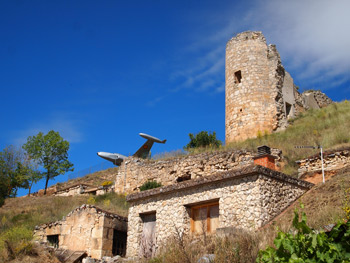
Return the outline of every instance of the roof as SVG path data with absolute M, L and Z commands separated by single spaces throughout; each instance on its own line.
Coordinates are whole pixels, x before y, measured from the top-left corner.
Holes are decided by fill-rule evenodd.
M 314 184 L 292 177 L 280 172 L 272 170 L 262 166 L 256 165 L 250 165 L 242 168 L 232 170 L 224 172 L 216 173 L 212 175 L 195 179 L 185 181 L 178 183 L 149 190 L 131 194 L 126 197 L 126 201 L 131 202 L 153 196 L 160 195 L 194 187 L 220 181 L 228 180 L 236 178 L 251 176 L 256 175 L 263 175 L 282 181 L 297 185 L 303 188 L 309 189 L 313 187 Z
M 35 227 L 35 229 L 45 228 L 51 226 L 58 225 L 62 223 L 62 221 L 65 221 L 65 218 L 68 217 L 74 213 L 79 211 L 91 208 L 95 209 L 97 214 L 101 214 L 104 216 L 111 218 L 115 218 L 122 221 L 126 222 L 128 221 L 127 217 L 124 217 L 117 214 L 106 211 L 93 205 L 90 205 L 84 204 L 76 208 L 67 214 L 68 215 L 61 220 L 60 220 L 53 222 L 43 224 Z

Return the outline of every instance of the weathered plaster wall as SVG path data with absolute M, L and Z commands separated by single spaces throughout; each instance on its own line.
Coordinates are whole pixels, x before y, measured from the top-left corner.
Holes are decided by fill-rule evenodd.
M 104 256 L 112 256 L 113 230 L 116 229 L 126 232 L 127 230 L 127 219 L 118 215 L 109 213 L 90 205 L 83 205 L 69 213 L 63 220 L 39 226 L 35 228 L 34 236 L 43 242 L 47 242 L 47 235 L 59 235 L 59 247 L 63 249 L 67 249 L 75 251 L 86 251 L 88 255 L 94 258 L 101 258 Z
M 142 220 L 140 214 L 156 211 L 156 248 L 160 247 L 171 237 L 176 233 L 176 229 L 182 233 L 186 234 L 190 234 L 190 206 L 197 203 L 214 200 L 219 200 L 219 227 L 236 227 L 253 230 L 260 227 L 269 221 L 312 186 L 311 184 L 287 176 L 278 172 L 267 169 L 260 166 L 249 166 L 244 169 L 216 174 L 210 176 L 187 181 L 174 185 L 150 190 L 134 194 L 127 196 L 130 206 L 128 219 L 129 223 L 128 235 L 128 239 L 127 256 L 139 256 L 140 244 L 143 226 Z
M 253 163 L 253 159 L 254 154 L 251 152 L 241 150 L 243 151 L 223 151 L 208 153 L 204 153 L 165 160 L 153 161 L 133 158 L 129 158 L 124 161 L 120 167 L 115 182 L 115 191 L 119 193 L 129 193 L 137 191 L 142 184 L 148 180 L 155 180 L 165 186 L 176 183 L 181 180 L 192 179 L 210 175 L 217 172 L 226 171 L 239 167 L 248 165 Z

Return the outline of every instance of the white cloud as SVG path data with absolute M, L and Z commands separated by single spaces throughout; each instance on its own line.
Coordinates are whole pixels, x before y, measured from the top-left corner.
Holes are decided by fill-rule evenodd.
M 46 133 L 51 130 L 57 131 L 60 133 L 61 137 L 71 143 L 80 143 L 83 139 L 83 135 L 80 129 L 81 121 L 75 118 L 73 118 L 67 114 L 63 113 L 56 113 L 51 116 L 45 121 L 35 122 L 30 125 L 30 127 L 25 128 L 22 130 L 13 132 L 14 135 L 12 140 L 14 145 L 20 145 L 24 144 L 29 136 L 34 136 L 41 132 Z
M 350 9 L 350 1 L 346 0 L 337 0 L 333 1 L 323 0 L 297 0 L 289 1 L 269 0 L 271 1 L 258 2 L 258 6 L 252 10 L 253 16 L 252 25 L 262 31 L 268 38 L 268 40 L 276 44 L 282 58 L 282 62 L 289 68 L 302 73 L 298 77 L 304 81 L 312 83 L 316 83 L 339 76 L 347 76 L 348 81 L 350 77 L 350 36 L 349 32 L 350 24 L 350 16 L 347 14 Z

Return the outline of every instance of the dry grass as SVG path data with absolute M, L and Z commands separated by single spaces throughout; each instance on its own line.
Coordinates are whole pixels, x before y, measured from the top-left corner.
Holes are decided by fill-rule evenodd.
M 4 206 L 0 208 L 0 262 L 9 262 L 13 259 L 18 260 L 12 262 L 46 262 L 45 258 L 51 255 L 36 256 L 36 249 L 31 241 L 34 228 L 37 225 L 56 221 L 61 219 L 78 206 L 87 203 L 93 204 L 107 211 L 119 214 L 123 216 L 127 216 L 128 207 L 124 196 L 113 193 L 109 193 L 104 195 L 98 196 L 55 197 L 56 196 L 34 197 L 23 197 L 6 199 Z M 48 259 L 47 262 L 55 262 L 54 259 Z M 22 261 L 17 261 L 25 257 L 29 257 Z M 35 261 L 40 259 L 42 261 Z
M 306 212 L 308 225 L 315 229 L 322 229 L 323 226 L 336 222 L 345 218 L 345 214 L 343 210 L 344 190 L 350 188 L 350 166 L 341 170 L 324 184 L 318 184 L 271 222 L 267 225 L 255 233 L 242 232 L 235 235 L 221 238 L 216 238 L 208 236 L 197 239 L 193 239 L 185 237 L 181 239 L 176 237 L 168 241 L 166 245 L 160 252 L 158 256 L 148 261 L 150 263 L 162 262 L 173 263 L 187 263 L 198 262 L 199 258 L 206 254 L 215 254 L 215 263 L 244 262 L 255 262 L 259 249 L 264 249 L 268 246 L 274 246 L 273 242 L 276 236 L 279 231 L 288 232 L 291 228 L 294 215 L 294 208 L 300 209 L 300 203 L 303 203 L 304 207 L 303 211 Z
M 106 181 L 114 181 L 119 168 L 118 167 L 114 167 L 112 168 L 108 168 L 108 169 L 92 173 L 85 176 L 69 180 L 67 182 L 61 183 L 57 183 L 56 185 L 59 189 L 63 189 L 73 185 L 81 183 L 96 186 L 100 186 Z
M 296 174 L 297 165 L 295 163 L 296 160 L 301 159 L 319 152 L 319 150 L 305 149 L 296 149 L 295 145 L 322 145 L 324 149 L 333 149 L 341 147 L 350 146 L 350 136 L 348 131 L 350 130 L 350 104 L 348 100 L 340 103 L 334 103 L 325 108 L 317 110 L 309 110 L 290 120 L 290 126 L 284 131 L 271 134 L 264 133 L 264 135 L 258 134 L 256 139 L 249 139 L 245 141 L 232 143 L 226 146 L 225 149 L 240 149 L 255 150 L 258 145 L 268 145 L 275 148 L 282 149 L 286 164 L 283 171 L 289 174 Z

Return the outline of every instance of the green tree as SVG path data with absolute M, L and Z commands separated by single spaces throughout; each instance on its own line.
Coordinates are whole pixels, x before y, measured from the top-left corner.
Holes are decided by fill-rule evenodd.
M 16 196 L 18 188 L 24 187 L 26 182 L 26 175 L 23 173 L 22 164 L 25 157 L 25 153 L 21 150 L 11 145 L 4 148 L 0 155 L 0 168 L 1 184 L 0 188 L 4 190 L 0 191 L 3 192 L 2 197 L 4 198 L 13 196 L 14 197 Z
M 58 132 L 51 130 L 45 135 L 40 131 L 36 136 L 32 136 L 28 137 L 27 142 L 23 145 L 23 149 L 28 153 L 29 157 L 35 161 L 47 171 L 43 172 L 46 179 L 44 194 L 46 194 L 48 183 L 49 180 L 57 176 L 69 171 L 73 171 L 73 164 L 68 161 L 69 142 L 63 139 Z
M 34 183 L 36 183 L 43 178 L 44 174 L 39 171 L 38 168 L 38 163 L 30 159 L 28 155 L 27 154 L 24 160 L 19 166 L 19 172 L 23 174 L 25 181 L 23 187 L 23 188 L 28 189 L 28 195 L 29 197 L 31 193 L 31 189 Z
M 190 141 L 184 148 L 185 150 L 189 150 L 193 148 L 208 147 L 213 147 L 217 148 L 221 146 L 222 144 L 222 142 L 216 138 L 216 132 L 214 132 L 211 134 L 206 131 L 202 131 L 194 135 L 191 133 L 189 134 L 190 140 Z

